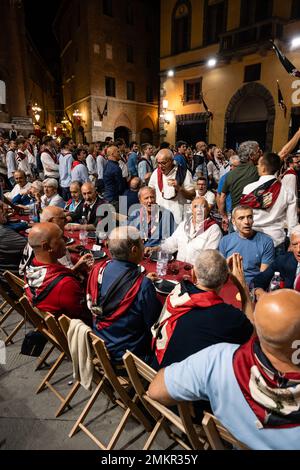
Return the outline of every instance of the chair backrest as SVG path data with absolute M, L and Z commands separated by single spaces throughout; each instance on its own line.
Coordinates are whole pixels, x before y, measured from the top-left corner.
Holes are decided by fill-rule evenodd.
M 71 359 L 70 351 L 66 337 L 59 323 L 53 314 L 52 314 L 48 312 L 47 311 L 45 319 L 45 323 L 47 326 L 48 330 L 53 336 L 56 340 L 59 345 L 68 358 Z
M 179 413 L 179 416 L 170 409 L 148 396 L 144 386 L 143 381 L 150 383 L 152 382 L 156 375 L 156 371 L 139 358 L 130 352 L 128 350 L 123 357 L 123 360 L 129 377 L 140 399 L 144 406 L 157 422 L 163 416 L 168 421 L 174 425 L 183 433 L 187 436 L 193 449 L 197 450 L 205 448 L 205 442 L 199 438 L 192 420 L 190 403 L 178 403 L 177 405 Z
M 22 297 L 24 293 L 25 282 L 20 278 L 9 271 L 5 271 L 3 274 L 4 279 L 5 279 L 9 286 L 18 298 Z
M 250 450 L 246 445 L 242 443 L 233 436 L 220 422 L 216 417 L 209 413 L 205 411 L 202 425 L 210 445 L 213 450 L 225 450 L 227 449 L 224 443 L 227 443 L 231 445 L 235 448 L 242 450 Z
M 56 347 L 61 351 L 63 351 L 61 346 L 51 331 L 49 330 L 45 320 L 47 316 L 47 313 L 42 312 L 38 309 L 33 307 L 25 295 L 23 295 L 19 301 L 23 308 L 25 312 L 26 319 L 39 331 Z
M 133 416 L 148 430 L 152 429 L 149 421 L 127 392 L 128 386 L 132 386 L 131 385 L 127 377 L 119 376 L 112 365 L 108 351 L 103 340 L 90 331 L 89 336 L 95 359 L 93 361 L 97 368 L 100 372 L 110 384 L 115 393 L 121 398 L 121 402 L 118 400 L 115 401 L 122 406 L 124 405 L 130 409 Z M 70 324 L 70 319 L 64 315 L 61 315 L 58 320 L 59 324 L 64 335 L 66 338 Z
M 138 407 L 138 406 L 129 395 L 127 390 L 133 387 L 127 376 L 123 375 L 125 368 L 121 367 L 123 373 L 118 376 L 116 371 L 119 369 L 113 367 L 108 351 L 103 340 L 93 333 L 89 333 L 95 354 L 99 361 L 106 377 L 114 390 L 121 399 L 122 403 L 130 409 L 134 417 L 144 426 L 146 430 L 151 430 L 151 425 L 149 421 L 145 416 L 143 410 Z

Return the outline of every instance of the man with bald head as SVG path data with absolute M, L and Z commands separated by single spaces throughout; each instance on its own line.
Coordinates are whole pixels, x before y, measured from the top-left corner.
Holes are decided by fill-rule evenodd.
M 98 207 L 106 202 L 101 196 L 97 195 L 96 189 L 94 183 L 90 182 L 82 184 L 81 191 L 82 196 L 84 202 L 78 206 L 74 212 L 70 213 L 67 217 L 67 221 L 70 222 L 78 223 L 78 225 L 72 225 L 73 230 L 79 230 L 83 229 L 90 231 L 96 230 L 99 219 L 97 216 L 97 211 Z M 85 220 L 86 224 L 81 224 L 83 217 Z
M 30 266 L 27 267 L 25 277 L 27 285 L 26 294 L 31 304 L 43 311 L 52 313 L 57 316 L 64 314 L 71 318 L 78 318 L 90 324 L 91 318 L 86 306 L 84 292 L 79 281 L 71 270 L 62 265 L 58 260 L 62 258 L 66 253 L 66 249 L 62 231 L 57 224 L 49 222 L 35 224 L 31 230 L 28 238 L 29 244 L 34 251 L 34 257 Z
M 225 342 L 236 344 L 242 344 L 249 340 L 253 332 L 251 321 L 253 321 L 253 309 L 243 272 L 243 266 L 241 258 L 238 254 L 234 255 L 228 265 L 224 257 L 216 250 L 203 250 L 193 262 L 192 281 L 183 281 L 177 285 L 167 299 L 160 317 L 158 321 L 152 329 L 154 340 L 155 358 L 151 366 L 157 369 L 181 361 L 194 353 L 214 344 Z M 229 276 L 238 288 L 242 299 L 242 311 L 225 302 L 220 295 L 221 290 L 227 282 Z
M 157 203 L 162 207 L 171 211 L 174 216 L 176 224 L 179 224 L 183 219 L 184 213 L 184 205 L 195 197 L 195 191 L 191 173 L 187 170 L 175 164 L 172 151 L 168 149 L 162 149 L 157 154 L 156 159 L 158 167 L 152 174 L 149 181 L 149 186 L 155 189 L 156 193 Z
M 188 401 L 209 400 L 214 414 L 236 439 L 255 450 L 299 450 L 300 446 L 300 353 L 299 349 L 300 329 L 300 293 L 288 289 L 284 289 L 262 296 L 256 306 L 254 317 L 258 337 L 253 337 L 243 346 L 232 345 L 223 343 L 207 348 L 179 363 L 174 364 L 160 371 L 151 384 L 148 392 L 150 397 L 168 405 L 178 401 Z
M 118 211 L 119 201 L 119 196 L 124 193 L 125 187 L 124 180 L 122 176 L 122 171 L 119 165 L 119 162 L 121 157 L 119 148 L 115 146 L 112 146 L 107 148 L 107 158 L 108 160 L 103 172 L 104 192 L 104 196 L 106 200 L 113 204 Z
M 66 215 L 63 209 L 55 206 L 47 206 L 43 211 L 40 217 L 40 223 L 49 222 L 56 224 L 64 233 L 64 231 L 66 220 Z M 91 255 L 86 255 L 82 256 L 79 260 L 74 263 L 73 262 L 69 251 L 66 247 L 66 251 L 63 257 L 59 258 L 58 262 L 67 268 L 71 269 L 74 272 L 84 272 L 88 266 L 87 265 L 89 262 Z M 31 264 L 34 257 L 34 253 L 29 243 L 28 243 L 24 250 L 22 259 L 19 268 L 19 272 L 20 276 L 24 276 L 26 268 Z M 64 237 L 65 242 L 68 240 Z
M 128 225 L 136 227 L 139 231 L 141 237 L 144 241 L 144 246 L 147 247 L 156 246 L 160 244 L 161 240 L 167 238 L 173 234 L 175 226 L 173 214 L 169 211 L 156 205 L 156 196 L 155 189 L 147 186 L 144 186 L 139 190 L 138 195 L 140 206 L 139 208 L 129 212 Z
M 191 205 L 192 207 L 192 215 L 185 221 L 181 222 L 173 234 L 173 235 L 166 239 L 161 246 L 162 249 L 168 253 L 173 253 L 177 252 L 177 260 L 193 264 L 196 257 L 202 250 L 207 249 L 217 249 L 217 248 L 222 237 L 221 229 L 215 221 L 209 217 L 209 207 L 208 203 L 204 197 L 199 197 L 194 199 Z M 158 249 L 161 247 L 156 247 L 148 249 L 153 251 Z
M 157 300 L 155 288 L 149 278 L 143 273 L 139 264 L 143 260 L 144 247 L 138 231 L 133 227 L 121 226 L 113 230 L 109 237 L 109 250 L 113 259 L 95 265 L 89 277 L 87 292 L 88 296 L 88 305 L 93 314 L 94 332 L 103 339 L 114 363 L 121 363 L 124 353 L 128 350 L 133 352 L 147 362 L 151 361 L 151 328 L 157 319 L 161 310 L 161 303 Z M 149 273 L 149 277 L 153 278 L 153 274 Z

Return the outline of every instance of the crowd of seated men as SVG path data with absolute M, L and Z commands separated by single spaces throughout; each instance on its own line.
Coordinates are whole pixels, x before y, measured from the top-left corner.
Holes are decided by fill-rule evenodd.
M 296 340 L 300 325 L 300 236 L 298 197 L 300 154 L 294 151 L 295 137 L 277 153 L 263 153 L 255 141 L 243 142 L 236 152 L 198 141 L 195 151 L 181 140 L 174 148 L 166 143 L 156 150 L 149 143 L 140 147 L 134 142 L 128 150 L 124 141 L 96 143 L 88 148 L 75 146 L 71 138 L 64 138 L 59 144 L 49 136 L 41 143 L 23 138 L 7 145 L 6 156 L 10 174 L 3 200 L 0 204 L 0 274 L 8 270 L 25 278 L 27 298 L 42 311 L 80 319 L 90 326 L 105 342 L 113 363 L 120 364 L 125 351 L 131 351 L 160 372 L 150 388 L 149 395 L 163 403 L 171 404 L 178 400 L 201 401 L 201 409 L 211 409 L 234 436 L 252 448 L 298 448 L 300 420 L 298 390 L 300 382 L 300 366 L 293 362 L 291 344 Z M 144 257 L 155 251 L 173 254 L 178 261 L 192 264 L 192 276 L 187 280 L 181 279 L 164 301 L 158 296 L 154 286 L 158 274 L 145 272 L 139 266 Z M 109 257 L 97 264 L 90 253 L 80 257 L 67 248 L 65 230 L 82 231 L 98 231 L 107 230 Z M 239 309 L 224 301 L 220 292 L 229 280 L 238 288 L 241 305 Z M 267 294 L 273 277 L 278 271 L 285 289 Z M 21 218 L 24 213 L 30 216 L 29 224 Z

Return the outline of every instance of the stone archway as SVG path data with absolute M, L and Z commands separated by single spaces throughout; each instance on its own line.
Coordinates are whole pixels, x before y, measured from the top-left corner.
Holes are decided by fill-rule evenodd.
M 259 83 L 254 82 L 246 84 L 233 95 L 227 107 L 225 115 L 224 138 L 224 147 L 227 143 L 227 135 L 230 125 L 234 124 L 236 118 L 237 110 L 242 102 L 251 99 L 251 97 L 255 100 L 260 100 L 264 105 L 266 109 L 265 146 L 265 151 L 271 151 L 272 149 L 274 129 L 275 115 L 275 103 L 272 95 L 266 87 Z M 255 118 L 249 120 L 255 122 Z

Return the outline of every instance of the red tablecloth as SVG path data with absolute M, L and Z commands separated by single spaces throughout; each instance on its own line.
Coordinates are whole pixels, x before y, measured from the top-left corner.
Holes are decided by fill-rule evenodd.
M 220 295 L 224 300 L 225 302 L 233 305 L 238 308 L 241 308 L 241 302 L 235 298 L 238 292 L 238 291 L 234 284 L 229 280 L 226 284 L 221 291 Z M 168 266 L 167 275 L 163 277 L 166 279 L 175 280 L 181 281 L 184 276 L 191 276 L 191 270 L 188 271 L 183 268 L 188 263 L 178 262 L 179 273 L 174 275 L 171 271 L 172 267 L 172 263 L 169 263 Z M 145 258 L 140 264 L 145 267 L 147 273 L 154 272 L 156 271 L 156 262 L 151 261 L 149 258 Z M 65 236 L 72 238 L 75 240 L 71 247 L 75 246 L 80 244 L 79 236 L 79 232 L 65 232 Z M 92 249 L 92 248 L 96 240 L 88 239 L 88 242 L 86 246 L 87 249 Z M 103 249 L 110 257 L 109 251 L 105 246 Z M 159 296 L 162 300 L 164 296 Z

